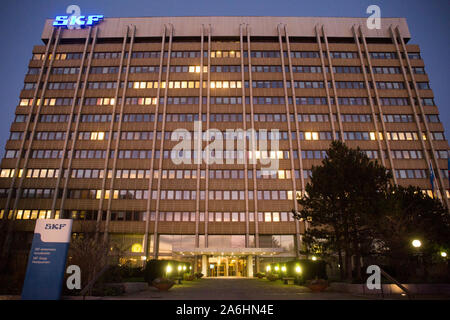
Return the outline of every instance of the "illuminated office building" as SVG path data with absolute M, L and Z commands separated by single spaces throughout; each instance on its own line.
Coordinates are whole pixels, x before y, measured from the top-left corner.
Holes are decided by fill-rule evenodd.
M 194 269 L 210 276 L 249 276 L 265 267 L 266 262 L 290 260 L 298 255 L 305 227 L 305 221 L 294 221 L 289 211 L 297 208 L 296 197 L 301 194 L 308 181 L 312 165 L 319 165 L 333 139 L 343 140 L 351 147 L 360 147 L 371 158 L 376 159 L 392 171 L 395 184 L 416 185 L 431 194 L 430 163 L 436 176 L 434 193 L 444 201 L 448 201 L 447 143 L 418 45 L 408 43 L 411 37 L 404 18 L 383 18 L 380 30 L 368 30 L 365 18 L 255 17 L 143 17 L 139 18 L 106 18 L 94 25 L 78 29 L 55 27 L 53 18 L 46 21 L 41 44 L 34 47 L 1 165 L 0 202 L 2 219 L 16 219 L 14 239 L 29 250 L 35 218 L 74 218 L 74 233 L 97 231 L 121 253 L 124 259 L 138 265 L 145 259 L 170 258 L 194 261 Z M 279 147 L 265 154 L 234 149 L 221 153 L 225 163 L 207 164 L 194 149 L 180 156 L 194 160 L 189 164 L 175 164 L 170 153 L 179 141 L 172 141 L 174 130 L 185 128 L 190 135 L 199 121 L 203 132 L 209 129 L 257 130 L 255 136 L 240 136 L 233 142 L 244 142 L 247 150 L 254 137 L 256 142 L 278 139 Z M 268 174 L 262 161 L 267 156 L 280 165 Z M 261 129 L 278 129 L 279 133 L 266 135 Z

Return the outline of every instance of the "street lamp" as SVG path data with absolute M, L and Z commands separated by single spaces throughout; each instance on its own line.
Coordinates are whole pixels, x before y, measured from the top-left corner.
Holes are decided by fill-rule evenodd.
M 420 240 L 416 239 L 415 238 L 412 242 L 413 247 L 418 248 L 420 248 L 422 244 Z
M 270 272 L 271 271 L 271 267 L 272 266 L 268 265 L 266 267 L 266 272 Z
M 447 253 L 443 251 L 440 253 L 441 257 L 446 258 L 447 257 Z
M 281 267 L 282 272 L 286 272 L 286 266 L 282 266 L 282 269 Z
M 317 257 L 316 256 L 312 256 L 311 260 L 312 259 L 314 261 L 318 260 L 317 259 Z
M 296 273 L 300 274 L 302 271 L 300 266 L 298 265 L 297 265 L 295 270 L 296 272 Z

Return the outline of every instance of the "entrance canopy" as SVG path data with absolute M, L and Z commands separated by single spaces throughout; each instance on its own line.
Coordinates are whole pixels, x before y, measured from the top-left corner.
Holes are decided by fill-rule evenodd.
M 191 248 L 175 247 L 171 249 L 174 254 L 187 255 L 229 255 L 233 256 L 248 255 L 261 256 L 276 255 L 284 252 L 284 248 L 210 248 L 212 247 L 204 248 Z

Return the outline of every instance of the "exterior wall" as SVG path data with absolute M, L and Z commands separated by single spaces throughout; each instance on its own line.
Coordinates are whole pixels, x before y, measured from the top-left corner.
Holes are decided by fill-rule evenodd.
M 426 141 L 411 141 L 377 140 L 346 140 L 349 146 L 378 152 L 379 158 L 389 169 L 413 169 L 428 170 L 431 160 L 437 178 L 436 182 L 444 196 L 449 187 L 440 170 L 447 168 L 447 159 L 437 159 L 431 151 L 448 150 L 447 140 L 429 140 L 429 132 L 444 132 L 442 123 L 415 122 L 415 114 L 438 115 L 438 107 L 433 105 L 405 106 L 385 106 L 378 103 L 381 98 L 406 98 L 409 102 L 419 94 L 421 98 L 433 98 L 433 90 L 381 89 L 366 87 L 375 82 L 428 82 L 427 74 L 375 74 L 363 68 L 361 73 L 294 73 L 291 66 L 352 67 L 370 66 L 377 67 L 424 67 L 422 59 L 369 59 L 365 51 L 399 53 L 404 51 L 402 42 L 411 38 L 404 18 L 383 19 L 382 30 L 366 30 L 364 18 L 222 17 L 174 18 L 109 18 L 94 28 L 79 30 L 58 30 L 51 27 L 51 20 L 46 21 L 42 37 L 45 44 L 34 46 L 33 54 L 84 53 L 84 59 L 62 60 L 30 60 L 29 68 L 41 68 L 44 62 L 47 71 L 25 76 L 25 83 L 42 81 L 44 89 L 21 91 L 20 99 L 34 99 L 32 106 L 17 106 L 16 114 L 35 115 L 34 121 L 11 124 L 11 131 L 32 133 L 26 140 L 8 140 L 6 150 L 21 150 L 23 157 L 2 160 L 1 169 L 54 169 L 104 169 L 104 178 L 42 178 L 6 177 L 0 178 L 0 190 L 44 188 L 55 190 L 50 198 L 29 199 L 4 196 L 0 201 L 4 219 L 10 210 L 48 210 L 49 218 L 75 211 L 90 211 L 92 218 L 88 221 L 81 220 L 74 224 L 74 233 L 97 229 L 105 234 L 144 234 L 142 255 L 157 257 L 158 250 L 146 244 L 158 244 L 157 234 L 196 235 L 196 247 L 207 246 L 205 235 L 245 235 L 247 248 L 252 235 L 258 247 L 260 235 L 293 235 L 298 249 L 305 229 L 304 222 L 285 221 L 275 222 L 251 221 L 248 216 L 261 212 L 289 212 L 298 207 L 295 198 L 288 200 L 257 200 L 257 190 L 302 192 L 308 180 L 303 171 L 320 164 L 321 160 L 294 158 L 294 151 L 326 150 L 332 139 L 314 141 L 298 140 L 289 133 L 325 131 L 343 137 L 343 132 L 378 132 L 385 137 L 387 132 L 418 132 L 418 126 L 428 137 Z M 155 151 L 171 150 L 176 142 L 164 139 L 138 140 L 111 139 L 114 133 L 148 131 L 154 134 L 182 128 L 193 129 L 193 122 L 160 122 L 157 115 L 178 114 L 206 115 L 202 129 L 215 128 L 224 131 L 229 128 L 277 129 L 288 132 L 288 139 L 279 141 L 280 149 L 288 151 L 291 158 L 280 160 L 280 169 L 291 172 L 291 179 L 256 179 L 255 174 L 262 166 L 249 163 L 230 165 L 176 165 L 168 159 L 154 159 Z M 101 159 L 75 159 L 72 154 L 60 159 L 32 159 L 29 153 L 30 149 L 85 150 L 116 150 L 114 157 Z M 66 197 L 71 189 L 100 190 L 102 194 L 116 190 L 148 190 L 148 199 L 136 200 L 114 199 L 70 199 Z M 38 131 L 73 132 L 73 138 L 80 132 L 92 131 L 109 133 L 109 139 L 101 141 L 79 140 L 40 141 L 33 138 Z M 161 81 L 241 81 L 242 88 L 224 89 L 201 88 L 171 89 L 161 88 Z M 124 103 L 126 97 L 198 97 L 199 104 L 180 105 L 160 103 L 149 105 L 131 105 Z M 327 104 L 314 105 L 290 104 L 261 105 L 253 102 L 253 97 L 282 97 L 286 99 L 300 97 L 327 97 Z M 180 66 L 221 66 L 241 66 L 241 72 L 207 72 L 201 73 L 163 72 L 163 67 Z M 120 71 L 112 74 L 51 74 L 54 68 L 82 67 L 88 69 L 116 65 Z M 189 190 L 197 192 L 197 200 L 164 200 L 152 193 L 161 190 Z M 107 177 L 107 171 L 122 169 L 149 170 L 152 178 L 132 179 Z M 208 200 L 208 190 L 243 190 L 246 196 L 241 200 Z M 243 212 L 245 219 L 235 222 L 211 222 L 207 216 L 215 212 Z M 117 159 L 117 150 L 141 150 L 152 150 L 152 159 Z M 209 179 L 209 170 L 244 170 L 244 179 Z M 189 170 L 197 172 L 197 179 L 161 179 L 162 170 Z M 194 219 L 188 222 L 159 221 L 158 217 L 166 212 L 193 212 Z M 420 160 L 398 160 L 389 156 L 391 150 L 420 150 L 424 156 Z M 77 117 L 76 121 L 47 123 L 36 121 L 44 114 L 64 114 Z M 111 114 L 121 115 L 117 121 L 113 115 L 108 122 L 80 122 L 80 114 Z M 228 97 L 242 97 L 243 104 L 206 104 L 201 97 Z M 369 102 L 365 105 L 330 104 L 330 99 L 341 97 L 367 97 Z M 244 81 L 281 81 L 284 88 L 245 88 Z M 298 116 L 309 114 L 336 115 L 337 121 L 313 122 L 298 121 Z M 151 122 L 122 122 L 122 114 L 153 114 L 156 120 Z M 331 88 L 293 88 L 293 81 L 309 81 L 324 82 L 324 75 Z M 212 114 L 234 114 L 243 116 L 243 122 L 210 122 Z M 427 191 L 431 189 L 428 177 L 417 179 L 396 179 L 396 183 L 416 185 Z M 87 105 L 76 99 L 99 98 L 116 98 L 113 106 Z M 341 114 L 360 114 L 373 115 L 370 122 L 341 122 Z M 287 122 L 253 121 L 255 114 L 277 114 L 286 116 Z M 414 121 L 403 123 L 384 122 L 383 115 L 402 114 L 413 116 Z M 157 81 L 159 89 L 136 89 L 127 87 L 128 82 Z M 45 98 L 75 98 L 71 104 L 64 106 L 41 105 Z M 51 82 L 75 82 L 78 89 L 64 90 L 45 89 Z M 167 57 L 147 58 L 131 58 L 130 52 L 168 52 Z M 86 89 L 86 82 L 116 82 L 116 89 Z M 340 81 L 364 82 L 365 89 L 334 89 Z M 241 57 L 212 58 L 206 53 L 219 50 L 239 52 Z M 253 72 L 251 66 L 279 66 L 283 64 L 288 68 L 279 72 Z M 93 53 L 118 51 L 123 59 L 92 59 Z M 279 58 L 251 57 L 250 51 L 282 51 Z M 129 69 L 136 66 L 159 66 L 159 72 L 133 74 Z M 197 58 L 170 57 L 172 51 L 200 51 Z M 345 59 L 328 58 L 331 52 L 355 52 L 357 57 Z M 288 53 L 301 51 L 320 53 L 316 58 L 295 58 Z M 17 218 L 17 230 L 32 231 L 33 222 Z M 406 52 L 419 52 L 418 45 L 406 44 Z M 392 42 L 392 32 L 399 32 L 402 40 L 397 44 Z M 116 212 L 130 212 L 131 220 L 125 215 L 123 221 Z M 69 44 L 68 39 L 77 39 L 79 44 Z M 205 199 L 199 199 L 200 191 L 205 191 Z M 254 199 L 249 199 L 249 191 L 254 191 Z M 199 178 L 203 169 L 207 177 Z M 388 155 L 380 158 L 383 151 Z

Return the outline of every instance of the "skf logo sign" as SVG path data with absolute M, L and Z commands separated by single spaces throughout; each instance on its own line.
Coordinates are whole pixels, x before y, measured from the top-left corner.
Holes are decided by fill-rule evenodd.
M 66 225 L 67 224 L 60 224 L 49 223 L 45 224 L 45 230 L 59 230 L 63 229 Z
M 104 19 L 104 15 L 96 15 L 82 16 L 78 16 L 72 15 L 74 16 L 57 16 L 54 21 L 53 24 L 54 27 L 61 27 L 65 28 L 74 27 L 80 27 L 82 28 L 88 26 L 93 26 L 97 24 Z

